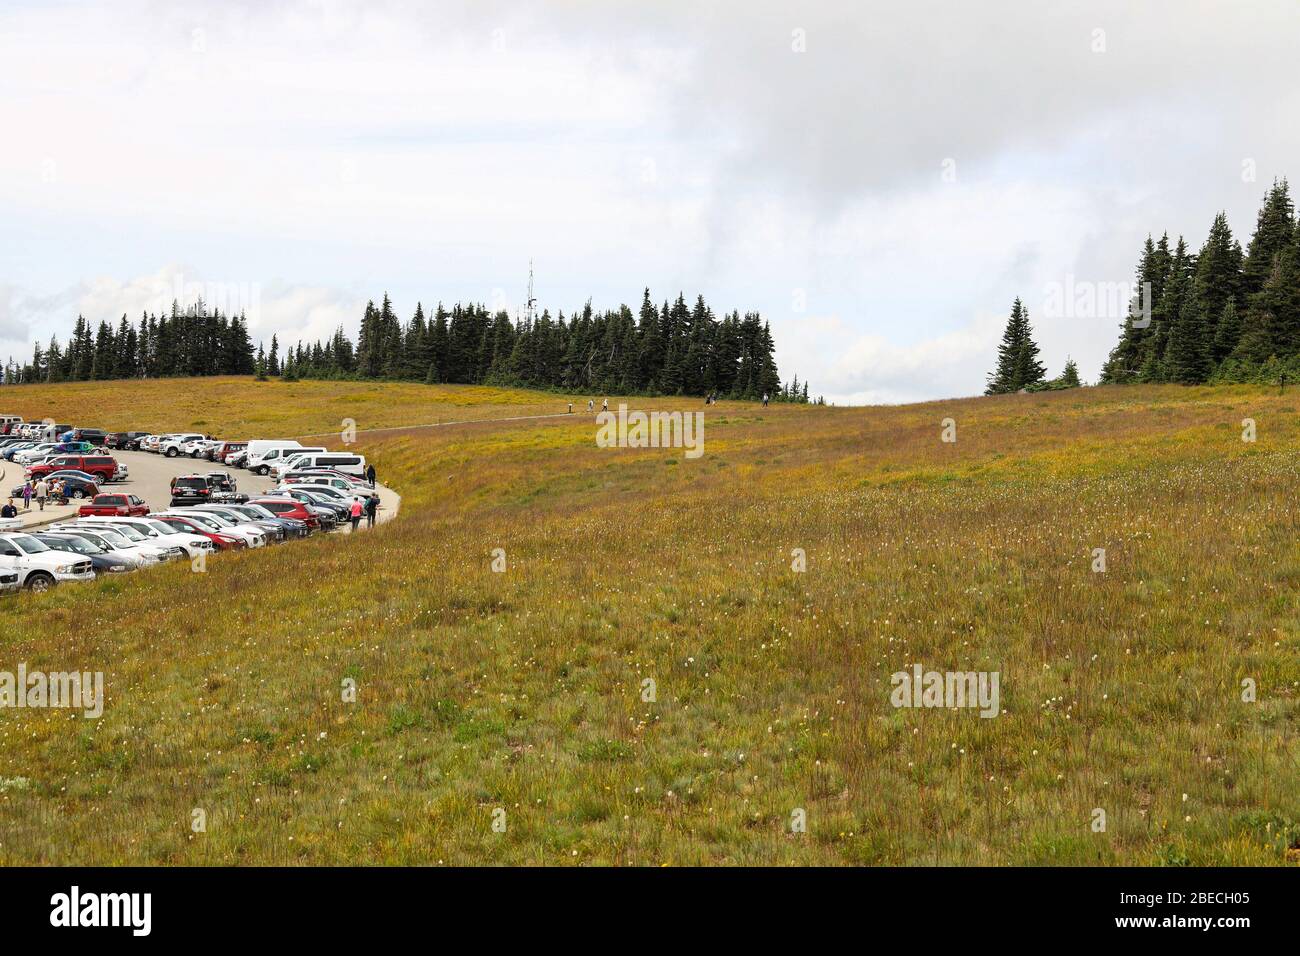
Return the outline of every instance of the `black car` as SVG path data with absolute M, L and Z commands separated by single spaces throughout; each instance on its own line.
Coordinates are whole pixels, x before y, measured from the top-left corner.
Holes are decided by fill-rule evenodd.
M 109 433 L 104 440 L 104 447 L 125 450 L 139 450 L 139 441 L 151 433 L 138 431 Z

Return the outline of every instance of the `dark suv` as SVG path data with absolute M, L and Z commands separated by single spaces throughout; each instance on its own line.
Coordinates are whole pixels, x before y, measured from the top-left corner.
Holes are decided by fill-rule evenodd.
M 93 428 L 78 428 L 73 431 L 71 440 L 87 442 L 96 446 L 104 446 L 107 434 L 104 430 Z
M 131 431 L 133 432 L 123 432 L 109 433 L 104 440 L 104 447 L 125 450 L 139 450 L 139 443 L 141 439 L 147 436 L 148 432 Z
M 170 484 L 171 494 L 171 507 L 186 505 L 211 503 L 213 496 L 213 489 L 210 484 L 208 477 L 203 475 L 187 475 L 173 478 Z

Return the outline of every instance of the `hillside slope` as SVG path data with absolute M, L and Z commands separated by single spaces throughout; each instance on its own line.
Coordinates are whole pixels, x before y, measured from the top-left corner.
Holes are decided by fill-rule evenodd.
M 0 410 L 38 418 L 56 411 L 112 428 L 196 428 L 223 434 L 329 434 L 354 418 L 360 447 L 404 501 L 399 518 L 369 534 L 217 559 L 203 576 L 180 567 L 0 602 L 0 668 L 104 670 L 105 716 L 93 722 L 58 711 L 0 711 L 0 863 L 783 863 L 1284 864 L 1300 844 L 1296 506 L 1299 396 L 1249 388 L 1105 388 L 866 409 L 721 404 L 706 411 L 706 453 L 597 448 L 590 416 L 368 433 L 364 429 L 561 411 L 565 397 L 494 389 L 224 379 L 3 388 Z M 1002 713 L 892 708 L 890 674 L 912 668 L 999 671 Z M 701 409 L 697 400 L 631 400 L 633 407 Z M 957 442 L 940 441 L 943 418 L 954 419 Z M 1242 419 L 1256 421 L 1257 441 L 1242 442 Z M 191 832 L 193 810 L 205 810 L 207 832 Z M 341 699 L 344 679 L 356 681 L 356 702 Z M 807 571 L 792 571 L 793 549 L 806 553 Z M 1106 548 L 1106 571 L 1093 571 L 1095 548 Z M 1241 701 L 1247 677 L 1259 699 Z M 800 809 L 808 832 L 790 832 Z

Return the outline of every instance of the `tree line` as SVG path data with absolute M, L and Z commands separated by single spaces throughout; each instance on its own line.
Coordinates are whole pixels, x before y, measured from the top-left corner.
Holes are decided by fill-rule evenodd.
M 409 321 L 398 318 L 388 295 L 366 305 L 355 343 L 340 327 L 329 340 L 283 346 L 277 335 L 253 349 L 244 315 L 227 316 L 198 302 L 183 309 L 175 302 L 169 315 L 144 314 L 136 325 L 123 316 L 115 328 L 102 320 L 96 329 L 81 315 L 66 345 L 53 338 L 45 349 L 37 343 L 30 363 L 7 362 L 4 383 L 52 382 L 151 377 L 255 374 L 260 377 L 408 380 L 430 383 L 487 384 L 606 393 L 664 395 L 714 395 L 724 398 L 809 402 L 808 385 L 795 380 L 783 386 L 777 369 L 770 326 L 757 313 L 732 312 L 718 318 L 700 295 L 691 306 L 682 296 L 656 307 L 647 288 L 637 314 L 627 306 L 596 313 L 589 302 L 566 319 L 564 312 L 516 319 L 478 304 L 439 305 L 428 315 L 419 303 Z
M 1192 252 L 1181 235 L 1171 249 L 1167 233 L 1155 242 L 1148 235 L 1136 271 L 1137 288 L 1150 290 L 1150 297 L 1140 296 L 1137 309 L 1121 327 L 1119 340 L 1102 369 L 1101 383 L 1168 382 L 1192 384 L 1210 382 L 1275 382 L 1284 375 L 1294 380 L 1300 373 L 1300 232 L 1286 179 L 1272 183 L 1258 214 L 1255 230 L 1244 251 L 1233 235 L 1223 211 L 1216 216 L 1200 251 Z

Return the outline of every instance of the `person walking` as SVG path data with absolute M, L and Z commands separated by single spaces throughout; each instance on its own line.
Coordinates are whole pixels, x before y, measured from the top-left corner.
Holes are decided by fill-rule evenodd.
M 35 485 L 34 492 L 40 510 L 43 511 L 45 506 L 46 500 L 49 495 L 49 485 L 43 476 Z
M 762 398 L 762 404 L 764 408 L 768 407 L 769 401 L 769 397 L 768 393 L 764 392 Z
M 350 514 L 351 529 L 354 533 L 358 529 L 363 509 L 360 500 L 355 497 L 352 503 Z
M 30 505 L 33 493 L 33 487 L 29 479 L 24 484 L 23 488 L 24 510 L 30 510 Z
M 602 407 L 602 412 L 607 414 L 608 410 L 608 399 L 607 397 L 603 400 Z
M 5 519 L 10 519 L 15 518 L 19 515 L 15 506 L 14 507 L 13 499 L 9 498 L 6 504 L 0 508 L 0 518 Z
M 373 495 L 368 497 L 365 506 L 365 510 L 367 521 L 367 527 L 374 527 L 378 505 L 378 496 Z
M 589 399 L 587 407 L 589 413 L 594 411 L 594 399 Z
M 366 474 L 367 480 L 372 488 L 375 486 L 376 480 L 376 470 L 372 463 L 368 466 Z

